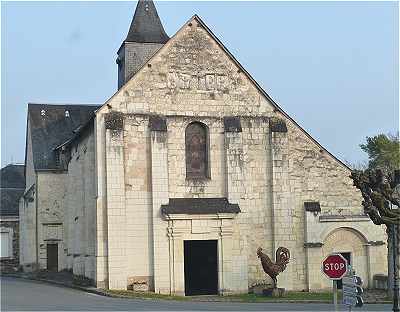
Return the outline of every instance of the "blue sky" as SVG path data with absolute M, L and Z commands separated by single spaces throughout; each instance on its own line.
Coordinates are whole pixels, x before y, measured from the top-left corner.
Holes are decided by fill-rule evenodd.
M 358 145 L 364 141 L 366 136 L 397 131 L 399 126 L 398 33 L 398 2 L 200 2 L 170 2 L 164 1 L 155 3 L 167 33 L 171 36 L 194 14 L 198 14 L 241 63 L 279 105 L 326 148 L 340 159 L 354 163 L 365 161 L 366 157 Z M 2 133 L 1 148 L 2 166 L 10 162 L 24 162 L 27 102 L 52 103 L 103 103 L 116 91 L 117 77 L 116 52 L 127 33 L 137 2 L 115 2 L 2 2 L 1 29 L 1 125 Z

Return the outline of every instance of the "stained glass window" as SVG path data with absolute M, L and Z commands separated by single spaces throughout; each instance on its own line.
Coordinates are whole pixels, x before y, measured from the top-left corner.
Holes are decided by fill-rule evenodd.
M 206 178 L 208 175 L 208 168 L 207 131 L 206 126 L 197 122 L 195 122 L 188 125 L 186 129 L 185 139 L 186 151 L 186 178 Z

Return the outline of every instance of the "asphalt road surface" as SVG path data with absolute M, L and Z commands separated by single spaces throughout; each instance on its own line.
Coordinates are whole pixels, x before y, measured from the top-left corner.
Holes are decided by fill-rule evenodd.
M 297 304 L 275 303 L 235 303 L 213 302 L 200 302 L 130 299 L 125 299 L 105 297 L 76 290 L 44 283 L 8 277 L 0 277 L 1 289 L 1 311 L 29 310 L 34 311 L 127 311 L 233 311 L 332 311 L 332 305 L 326 304 Z M 374 305 L 366 305 L 360 309 L 355 309 L 352 311 L 391 311 L 391 305 Z M 341 307 L 340 311 L 347 311 L 345 307 Z

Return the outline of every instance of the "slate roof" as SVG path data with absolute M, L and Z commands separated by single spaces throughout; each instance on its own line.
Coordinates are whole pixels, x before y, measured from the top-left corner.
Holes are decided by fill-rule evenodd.
M 304 202 L 304 207 L 306 211 L 311 212 L 321 212 L 321 210 L 320 203 L 318 202 Z
M 74 136 L 76 132 L 86 124 L 94 115 L 94 111 L 101 106 L 97 105 L 62 105 L 40 104 L 28 104 L 28 115 L 31 131 L 33 159 L 35 170 L 53 169 L 57 169 L 56 154 L 53 149 Z
M 21 165 L 17 164 L 9 164 L 1 169 L 0 172 L 0 187 L 3 188 L 17 188 L 24 189 L 25 187 L 24 166 L 22 163 Z
M 24 165 L 20 165 L 10 164 L 0 170 L 0 179 L 1 183 L 0 188 L 0 216 L 19 216 L 19 198 L 23 195 L 25 186 Z
M 18 216 L 19 214 L 19 200 L 23 194 L 24 193 L 24 189 L 0 189 L 0 216 Z
M 232 204 L 228 202 L 227 198 L 170 198 L 168 205 L 161 205 L 161 210 L 162 214 L 204 214 L 227 213 L 239 213 L 240 209 L 238 204 Z
M 132 20 L 128 34 L 124 42 L 151 43 L 166 43 L 169 39 L 168 35 L 166 34 L 159 17 L 156 8 L 152 0 L 139 0 L 136 8 L 134 16 Z

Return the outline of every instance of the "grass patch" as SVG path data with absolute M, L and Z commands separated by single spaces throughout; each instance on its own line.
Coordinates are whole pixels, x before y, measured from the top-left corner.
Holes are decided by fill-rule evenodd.
M 248 294 L 234 295 L 226 296 L 223 298 L 229 298 L 244 302 L 254 302 L 275 301 L 292 301 L 290 300 L 297 301 L 328 301 L 333 302 L 333 297 L 332 293 L 326 292 L 297 292 L 287 291 L 283 297 L 268 297 L 261 295 L 252 294 Z M 341 297 L 339 293 L 339 300 L 341 300 Z
M 326 292 L 317 293 L 307 292 L 286 292 L 284 296 L 279 298 L 277 297 L 268 297 L 260 295 L 250 294 L 231 295 L 221 296 L 198 296 L 190 297 L 158 294 L 150 292 L 140 292 L 125 290 L 104 290 L 105 293 L 113 296 L 117 296 L 129 298 L 152 299 L 174 300 L 179 301 L 221 301 L 230 302 L 228 301 L 237 302 L 257 302 L 280 301 L 322 301 L 331 302 L 333 301 L 333 297 L 332 293 Z M 339 293 L 339 300 L 341 300 L 341 296 Z
M 175 300 L 180 301 L 186 301 L 190 300 L 190 297 L 189 297 L 170 295 L 159 294 L 151 292 L 141 292 L 126 290 L 103 290 L 106 294 L 119 296 L 129 298 L 151 299 Z

